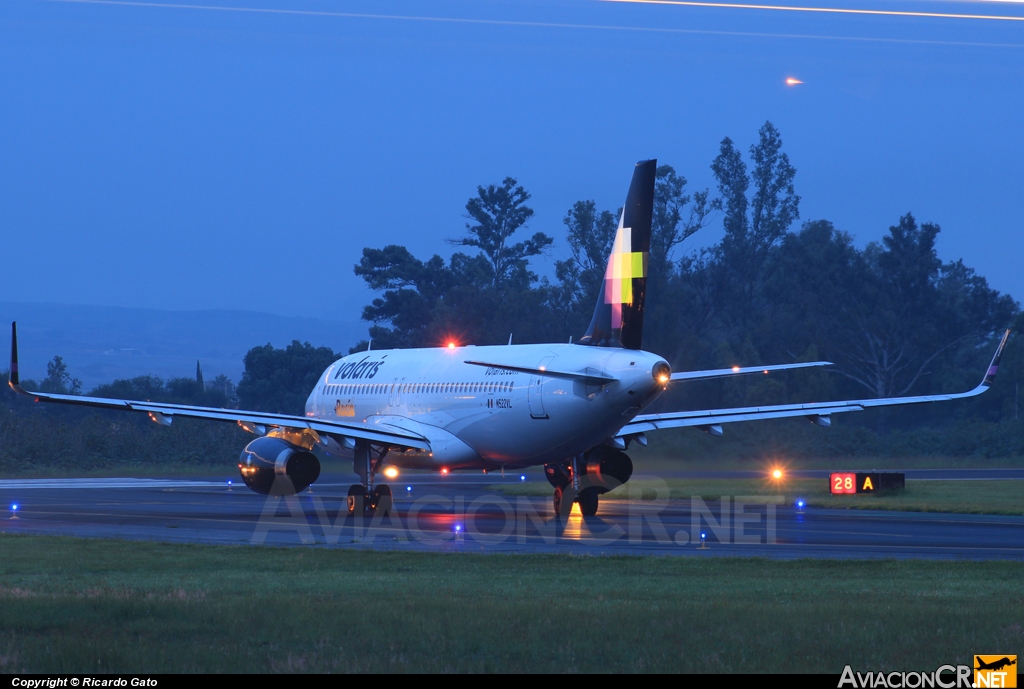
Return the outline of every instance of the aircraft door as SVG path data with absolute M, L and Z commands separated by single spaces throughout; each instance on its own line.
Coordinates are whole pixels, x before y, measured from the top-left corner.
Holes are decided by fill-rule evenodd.
M 530 385 L 528 391 L 528 404 L 530 411 L 531 418 L 538 419 L 548 419 L 549 417 L 545 410 L 543 394 L 544 390 L 544 384 L 547 378 L 540 376 L 531 376 Z M 540 361 L 538 368 L 546 368 L 555 357 L 549 356 Z

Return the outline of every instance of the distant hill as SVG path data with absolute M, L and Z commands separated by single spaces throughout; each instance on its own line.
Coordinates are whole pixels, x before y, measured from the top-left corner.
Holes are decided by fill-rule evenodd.
M 223 372 L 237 384 L 243 372 L 243 357 L 250 348 L 269 343 L 281 348 L 295 339 L 345 352 L 358 341 L 367 337 L 367 323 L 333 321 L 230 310 L 184 311 L 31 303 L 0 303 L 0 332 L 6 331 L 11 321 L 18 321 L 21 372 L 24 378 L 45 378 L 46 364 L 55 354 L 63 357 L 72 376 L 82 379 L 84 390 L 117 379 L 152 374 L 165 378 L 195 375 L 196 359 L 201 360 L 206 381 Z M 0 369 L 6 369 L 10 349 L 3 345 Z

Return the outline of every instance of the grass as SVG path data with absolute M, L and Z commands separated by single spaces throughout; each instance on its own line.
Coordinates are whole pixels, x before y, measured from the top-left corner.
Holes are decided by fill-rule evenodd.
M 782 496 L 782 503 L 790 504 L 801 497 L 812 507 L 981 514 L 1024 515 L 1023 480 L 973 480 L 969 481 L 907 480 L 905 490 L 873 494 L 833 496 L 829 493 L 828 479 L 787 479 L 778 483 L 763 479 L 643 479 L 637 478 L 608 494 L 604 499 L 643 498 L 665 497 L 666 486 L 671 499 L 687 499 L 697 495 L 706 500 L 717 500 L 724 496 Z M 494 490 L 510 495 L 549 496 L 553 490 L 547 483 L 536 482 L 495 486 Z
M 682 455 L 667 447 L 657 447 L 652 440 L 650 448 L 631 446 L 628 453 L 632 459 L 637 473 L 669 471 L 712 471 L 763 470 L 766 474 L 770 466 L 782 465 L 792 469 L 843 471 L 848 470 L 853 471 L 921 469 L 967 469 L 1024 468 L 1024 458 L 1016 456 L 985 458 L 973 456 L 916 456 L 882 457 L 873 456 L 813 457 L 793 458 L 780 451 L 771 457 L 760 459 L 737 456 L 724 458 L 700 454 Z
M 2 535 L 0 544 L 0 673 L 141 672 L 503 671 L 584 672 L 839 672 L 847 662 L 860 670 L 933 669 L 942 663 L 967 663 L 976 651 L 1014 653 L 1024 642 L 1024 572 L 1018 563 L 901 561 L 776 561 L 738 559 L 464 555 L 186 545 Z

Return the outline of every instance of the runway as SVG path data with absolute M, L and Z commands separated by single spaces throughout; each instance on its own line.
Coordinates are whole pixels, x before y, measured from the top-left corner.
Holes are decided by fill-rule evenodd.
M 549 497 L 514 497 L 492 490 L 497 483 L 520 484 L 519 476 L 410 474 L 391 484 L 396 496 L 391 516 L 346 517 L 344 510 L 349 475 L 324 475 L 311 492 L 288 499 L 263 497 L 238 484 L 208 477 L 189 479 L 48 479 L 0 481 L 0 533 L 26 533 L 198 543 L 393 549 L 447 552 L 560 553 L 601 555 L 746 556 L 758 557 L 988 559 L 1024 560 L 1024 517 L 818 509 L 735 499 L 724 502 L 694 503 L 687 500 L 603 500 L 598 517 L 582 518 L 576 511 L 565 520 L 553 519 Z M 1007 469 L 992 477 L 987 472 L 946 470 L 930 478 L 985 478 L 1024 479 L 1024 470 Z M 546 481 L 533 472 L 525 482 Z M 742 472 L 713 472 L 735 477 L 742 477 Z

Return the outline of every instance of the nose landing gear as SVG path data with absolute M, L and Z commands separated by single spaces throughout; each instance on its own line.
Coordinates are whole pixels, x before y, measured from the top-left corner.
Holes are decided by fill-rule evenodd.
M 582 517 L 592 517 L 596 515 L 599 503 L 600 488 L 593 486 L 581 487 L 580 473 L 578 467 L 577 458 L 573 458 L 566 466 L 552 465 L 547 465 L 545 469 L 550 482 L 554 483 L 553 506 L 555 515 L 559 517 L 567 517 L 571 512 L 573 503 L 579 504 Z
M 564 517 L 570 514 L 574 502 L 579 504 L 582 517 L 594 517 L 598 511 L 599 501 L 599 494 L 597 489 L 592 487 L 583 489 L 573 498 L 571 485 L 565 488 L 555 487 L 553 498 L 554 512 L 556 516 Z
M 574 503 L 579 504 L 581 514 L 585 517 L 595 516 L 598 510 L 600 495 L 626 483 L 632 475 L 633 467 L 630 458 L 623 452 L 601 445 L 573 458 L 554 463 L 544 465 L 545 476 L 554 488 L 553 504 L 555 515 L 560 517 L 568 516 Z

